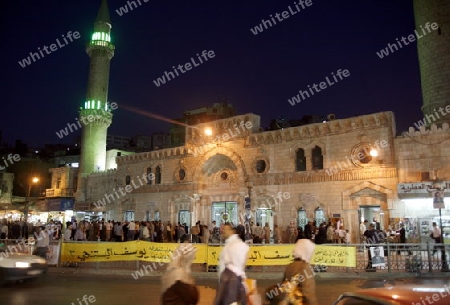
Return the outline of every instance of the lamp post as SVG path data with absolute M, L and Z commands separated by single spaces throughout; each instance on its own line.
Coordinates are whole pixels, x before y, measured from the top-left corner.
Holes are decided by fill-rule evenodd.
M 28 188 L 26 200 L 24 211 L 24 222 L 27 226 L 28 218 L 28 216 L 29 204 L 31 192 L 32 185 L 37 183 L 38 181 L 39 183 L 39 178 L 35 177 L 33 177 L 30 182 L 28 186 Z

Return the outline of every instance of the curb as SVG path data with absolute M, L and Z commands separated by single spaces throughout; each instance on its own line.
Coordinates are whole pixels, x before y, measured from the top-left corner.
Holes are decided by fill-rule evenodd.
M 444 272 L 415 274 L 417 273 L 402 273 L 372 272 L 357 271 L 355 272 L 340 273 L 334 272 L 316 272 L 316 279 L 334 279 L 338 278 L 357 279 L 369 279 L 418 278 L 448 278 L 449 274 Z M 105 276 L 109 275 L 118 276 L 126 276 L 132 278 L 132 275 L 138 270 L 126 269 L 81 268 L 61 267 L 49 267 L 48 274 L 75 275 L 101 275 Z M 277 280 L 283 278 L 283 272 L 271 272 L 267 273 L 255 272 L 247 272 L 247 277 L 260 280 L 273 279 Z M 216 272 L 194 272 L 192 273 L 195 278 L 208 279 L 217 279 L 218 277 Z M 162 271 L 152 271 L 138 277 L 160 277 L 165 273 Z

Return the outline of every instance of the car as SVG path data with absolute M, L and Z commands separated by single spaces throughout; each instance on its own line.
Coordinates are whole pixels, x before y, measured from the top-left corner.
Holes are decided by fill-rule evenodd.
M 48 267 L 47 261 L 43 258 L 39 256 L 23 253 L 19 253 L 18 249 L 23 249 L 19 245 L 11 245 L 7 246 L 0 243 L 0 284 L 2 285 L 9 281 L 28 280 L 35 279 L 47 273 Z
M 450 287 L 446 285 L 439 286 L 435 284 L 432 285 L 424 284 L 419 285 L 407 284 L 390 286 L 379 288 L 371 288 L 363 289 L 353 292 L 343 293 L 332 305 L 407 305 L 416 304 L 420 305 L 425 304 L 441 305 L 446 304 L 450 304 Z

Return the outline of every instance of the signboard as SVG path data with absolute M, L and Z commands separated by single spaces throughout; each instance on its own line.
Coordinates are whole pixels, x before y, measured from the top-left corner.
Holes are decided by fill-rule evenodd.
M 436 184 L 437 183 L 429 181 L 431 182 L 427 182 L 405 183 L 398 183 L 397 188 L 398 194 L 428 194 L 436 190 Z M 438 186 L 442 190 L 449 190 L 450 188 L 450 181 L 444 181 Z
M 180 245 L 176 243 L 157 243 L 142 241 L 132 241 L 128 242 L 113 243 L 105 242 L 68 242 L 62 243 L 61 256 L 61 262 L 90 262 L 113 261 L 136 261 L 159 262 L 166 263 L 170 261 L 175 249 Z M 294 244 L 286 245 L 250 246 L 247 263 L 248 266 L 286 265 L 292 262 Z M 331 246 L 317 245 L 313 256 L 310 263 L 316 265 L 336 266 L 347 267 L 356 267 L 356 248 L 349 246 Z M 222 246 L 211 246 L 204 244 L 193 244 L 197 251 L 194 263 L 205 263 L 212 266 L 218 265 Z
M 445 209 L 444 198 L 444 192 L 438 191 L 434 192 L 433 193 L 433 208 L 436 209 Z

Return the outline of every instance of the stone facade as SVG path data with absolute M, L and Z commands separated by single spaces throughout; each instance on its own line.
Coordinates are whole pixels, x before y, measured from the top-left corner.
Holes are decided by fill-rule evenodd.
M 443 141 L 442 148 L 429 151 L 423 147 L 423 153 L 428 154 L 427 161 L 423 159 L 424 169 L 411 159 L 415 137 L 432 140 L 448 136 L 448 130 L 441 129 L 424 133 L 419 136 L 395 138 L 395 122 L 392 112 L 383 112 L 374 114 L 266 132 L 259 131 L 259 116 L 248 114 L 214 122 L 213 128 L 225 124 L 233 125 L 240 122 L 252 122 L 252 127 L 237 137 L 231 128 L 228 142 L 222 137 L 210 140 L 194 141 L 195 137 L 187 138 L 187 146 L 117 157 L 117 169 L 89 175 L 86 192 L 91 202 L 98 202 L 109 196 L 110 200 L 99 206 L 105 213 L 105 219 L 124 220 L 125 211 L 133 211 L 135 220 L 155 219 L 156 214 L 164 221 L 178 222 L 179 212 L 185 210 L 190 211 L 191 224 L 198 220 L 208 224 L 212 218 L 212 207 L 215 202 L 237 202 L 237 221 L 243 221 L 245 197 L 251 192 L 252 215 L 256 215 L 257 208 L 270 207 L 273 212 L 273 222 L 284 228 L 292 221 L 298 222 L 298 209 L 306 210 L 307 219 L 314 220 L 316 208 L 324 211 L 325 220 L 330 220 L 334 215 L 342 220 L 346 229 L 358 237 L 359 207 L 378 207 L 384 211 L 383 223 L 387 226 L 392 215 L 399 216 L 405 211 L 397 208 L 402 205 L 396 194 L 398 182 L 420 181 L 416 172 L 431 168 L 426 164 L 431 160 L 437 164 L 448 162 L 450 154 Z M 312 169 L 312 150 L 315 146 L 322 149 L 323 169 Z M 357 156 L 365 147 L 377 149 L 378 155 L 365 163 Z M 296 170 L 297 149 L 305 150 L 306 170 Z M 158 166 L 162 177 L 148 181 L 143 178 L 150 172 L 155 176 Z M 262 160 L 266 163 L 264 168 L 258 168 L 257 163 Z M 205 124 L 200 124 L 195 128 L 202 130 Z M 225 128 L 220 134 L 227 133 Z

